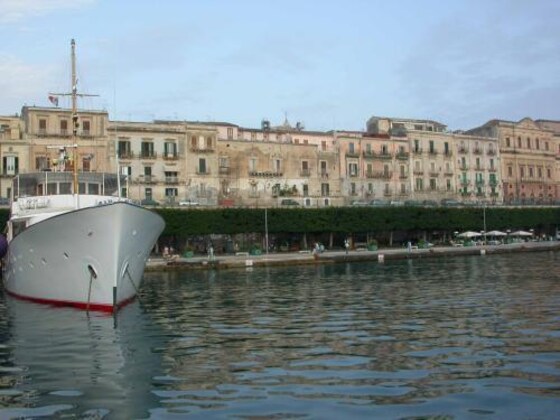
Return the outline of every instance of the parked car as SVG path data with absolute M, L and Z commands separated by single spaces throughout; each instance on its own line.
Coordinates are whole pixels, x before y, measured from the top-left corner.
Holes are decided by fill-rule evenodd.
M 0 197 L 0 206 L 9 206 L 10 204 L 10 199 L 6 197 Z
M 423 206 L 428 207 L 437 207 L 438 205 L 438 203 L 436 201 L 432 200 L 423 200 L 422 203 Z
M 420 206 L 423 204 L 419 201 L 413 200 L 406 200 L 404 203 L 405 206 Z
M 360 200 L 355 200 L 351 202 L 351 206 L 355 206 L 353 207 L 359 206 L 357 207 L 367 206 L 368 204 L 368 202 Z
M 404 202 L 402 201 L 396 200 L 392 200 L 390 203 L 391 206 L 395 206 L 397 207 L 404 206 Z
M 199 203 L 195 201 L 190 199 L 187 199 L 179 202 L 179 206 L 199 206 Z
M 149 199 L 145 199 L 141 200 L 140 204 L 144 206 L 159 206 L 159 203 L 156 201 L 152 199 L 148 198 Z
M 369 202 L 370 207 L 371 206 L 388 206 L 389 204 L 390 203 L 385 200 L 378 199 L 374 199 Z
M 297 200 L 289 199 L 282 199 L 280 203 L 281 206 L 300 206 L 299 202 L 295 201 Z
M 461 205 L 462 204 L 458 201 L 453 199 L 442 199 L 441 201 L 441 205 L 448 207 L 453 207 Z

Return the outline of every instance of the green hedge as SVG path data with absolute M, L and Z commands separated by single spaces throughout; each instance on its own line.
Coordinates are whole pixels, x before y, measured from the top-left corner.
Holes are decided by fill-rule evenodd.
M 483 229 L 483 208 L 424 208 L 404 207 L 368 208 L 330 207 L 317 209 L 284 209 L 276 208 L 267 210 L 268 226 L 269 233 L 320 233 L 325 232 L 352 233 L 382 231 L 399 231 L 434 230 L 451 232 L 455 231 L 472 230 L 479 231 Z M 265 209 L 240 208 L 236 209 L 157 209 L 167 223 L 163 235 L 184 237 L 190 235 L 251 233 L 256 232 L 262 233 L 265 229 Z M 552 232 L 560 223 L 560 207 L 548 207 L 544 208 L 486 208 L 486 230 L 525 229 L 534 229 Z M 0 209 L 0 224 L 4 227 L 9 215 L 8 209 Z
M 330 232 L 351 233 L 381 231 L 439 230 L 444 231 L 483 230 L 483 208 L 419 208 L 407 207 L 367 208 L 330 207 L 318 209 L 282 209 L 276 208 L 267 210 L 268 228 L 269 233 L 313 233 Z M 161 209 L 157 211 L 167 220 L 164 235 L 189 236 L 215 233 L 228 234 L 265 232 L 265 209 L 212 209 L 208 210 L 196 209 Z M 486 208 L 486 230 L 524 229 L 553 230 L 560 222 L 560 207 L 548 208 Z

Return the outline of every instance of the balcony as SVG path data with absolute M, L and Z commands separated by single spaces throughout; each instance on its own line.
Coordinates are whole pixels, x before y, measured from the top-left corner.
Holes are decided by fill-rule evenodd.
M 371 151 L 363 151 L 363 155 L 364 159 L 371 159 L 375 157 L 375 152 Z
M 141 152 L 140 157 L 140 159 L 148 160 L 152 160 L 157 159 L 157 153 L 153 152 Z
M 424 175 L 424 171 L 421 169 L 416 169 L 414 170 L 413 171 L 413 175 L 421 176 Z
M 431 149 L 427 152 L 431 155 L 434 156 L 438 154 L 438 153 L 435 149 Z
M 477 191 L 476 194 L 477 197 L 486 197 L 486 193 L 482 191 Z
M 407 179 L 408 177 L 408 173 L 400 173 L 399 175 L 399 179 Z
M 469 168 L 469 166 L 467 165 L 460 165 L 459 168 L 461 171 L 467 171 Z
M 460 179 L 460 181 L 459 181 L 462 186 L 466 186 L 470 185 L 471 181 L 466 179 Z
M 495 172 L 498 170 L 494 167 L 491 167 L 487 169 L 489 173 L 490 172 Z
M 138 178 L 138 182 L 148 184 L 155 184 L 157 181 L 155 176 L 151 175 L 140 175 Z
M 387 152 L 383 152 L 381 153 L 377 156 L 381 159 L 387 160 L 388 159 L 392 159 L 393 155 L 391 153 Z
M 215 151 L 215 149 L 211 147 L 205 147 L 191 146 L 188 150 L 194 153 L 214 153 Z
M 211 173 L 209 168 L 199 168 L 196 170 L 196 174 L 201 176 L 210 175 L 210 173 Z
M 422 154 L 423 150 L 422 152 L 422 148 L 416 148 L 414 149 L 413 150 L 413 154 Z
M 219 169 L 219 174 L 224 175 L 229 175 L 231 171 L 231 168 L 227 166 L 220 166 Z
M 346 157 L 349 158 L 358 158 L 360 157 L 360 153 L 355 151 L 347 151 L 345 154 Z
M 473 150 L 473 153 L 477 155 L 481 155 L 483 151 L 481 150 L 483 149 L 479 148 L 475 147 Z
M 445 150 L 443 154 L 446 157 L 452 157 L 453 155 L 452 151 L 448 150 Z
M 119 159 L 128 160 L 130 160 L 134 158 L 134 152 L 130 151 L 119 151 L 118 154 Z
M 476 186 L 479 187 L 483 187 L 485 185 L 485 181 L 480 179 L 479 179 L 475 181 Z
M 433 177 L 437 178 L 439 175 L 440 174 L 436 171 L 430 171 L 429 174 L 430 177 L 435 178 Z
M 498 181 L 495 179 L 490 179 L 489 181 L 489 185 L 492 187 L 496 187 L 498 185 Z
M 371 171 L 372 172 L 366 172 L 366 176 L 367 178 L 382 179 L 391 179 L 392 177 L 392 172 L 387 172 L 383 171 L 379 172 L 375 172 Z
M 389 189 L 384 189 L 383 193 L 384 195 L 384 196 L 388 197 L 386 196 L 390 196 L 392 195 L 392 191 L 389 187 Z
M 308 169 L 300 169 L 300 176 L 303 177 L 310 177 L 310 170 Z
M 324 171 L 321 171 L 320 173 L 320 177 L 323 179 L 328 179 L 329 177 L 329 176 L 328 172 Z
M 165 177 L 165 183 L 169 185 L 174 185 L 179 184 L 179 178 L 175 176 L 171 176 L 169 177 Z
M 410 155 L 408 152 L 399 152 L 396 154 L 396 158 L 400 160 L 408 160 Z
M 176 153 L 171 153 L 167 152 L 169 153 L 164 153 L 163 158 L 165 160 L 178 160 L 178 154 Z
M 283 173 L 282 172 L 264 171 L 257 171 L 251 170 L 247 173 L 252 177 L 262 177 L 267 178 L 282 177 Z
M 495 150 L 493 149 L 488 149 L 487 151 L 487 155 L 490 156 L 495 156 L 496 154 Z
M 466 154 L 468 153 L 468 149 L 465 147 L 459 147 L 458 152 L 462 154 Z

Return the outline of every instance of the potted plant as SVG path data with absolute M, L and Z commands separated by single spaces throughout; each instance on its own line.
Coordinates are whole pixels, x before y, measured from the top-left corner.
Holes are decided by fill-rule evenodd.
M 184 258 L 192 258 L 194 255 L 194 249 L 191 245 L 187 245 L 185 248 L 183 255 Z
M 260 255 L 262 254 L 262 250 L 260 248 L 257 244 L 253 244 L 250 249 L 249 251 L 250 255 Z
M 377 240 L 373 239 L 370 239 L 367 244 L 367 247 L 368 251 L 374 251 L 378 250 L 378 244 Z

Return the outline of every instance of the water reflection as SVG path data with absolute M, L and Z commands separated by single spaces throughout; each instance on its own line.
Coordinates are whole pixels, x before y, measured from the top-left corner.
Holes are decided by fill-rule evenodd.
M 3 319 L 0 329 L 3 344 L 0 348 L 0 418 L 54 416 L 82 416 L 99 418 L 109 414 L 117 418 L 135 418 L 148 415 L 148 409 L 155 405 L 156 400 L 151 391 L 151 374 L 160 367 L 153 349 L 154 343 L 145 333 L 149 332 L 138 304 L 129 305 L 114 318 L 105 314 L 84 312 L 69 308 L 56 308 L 24 302 L 6 296 L 1 303 Z
M 434 259 L 378 263 L 179 273 L 148 273 L 140 302 L 126 309 L 116 329 L 106 317 L 68 321 L 77 315 L 47 310 L 25 311 L 29 304 L 8 302 L 9 321 L 0 321 L 0 371 L 3 406 L 16 411 L 21 407 L 55 407 L 66 403 L 76 406 L 68 411 L 82 414 L 91 410 L 103 410 L 128 417 L 152 416 L 227 417 L 313 417 L 326 418 L 444 416 L 467 418 L 486 415 L 505 418 L 555 417 L 560 401 L 560 276 L 557 269 L 560 255 L 553 253 Z M 132 411 L 119 413 L 118 401 Z

